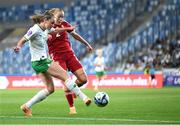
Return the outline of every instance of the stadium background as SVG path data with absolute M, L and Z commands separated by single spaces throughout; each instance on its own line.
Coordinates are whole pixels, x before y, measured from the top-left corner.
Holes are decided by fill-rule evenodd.
M 15 54 L 11 49 L 31 25 L 31 21 L 29 20 L 29 16 L 47 9 L 55 7 L 62 7 L 65 11 L 65 19 L 72 24 L 78 24 L 76 31 L 86 39 L 94 47 L 94 51 L 99 48 L 103 48 L 105 61 L 108 68 L 106 81 L 101 82 L 101 87 L 104 88 L 118 87 L 118 89 L 114 89 L 115 92 L 127 91 L 119 88 L 123 87 L 162 88 L 163 93 L 166 89 L 169 91 L 166 86 L 176 86 L 171 88 L 169 95 L 174 95 L 170 92 L 178 90 L 180 83 L 180 0 L 41 0 L 37 1 L 33 0 L 24 1 L 14 0 L 7 0 L 9 1 L 0 0 L 0 83 L 1 89 L 12 88 L 41 88 L 42 86 L 35 76 L 30 63 L 30 56 L 28 44 L 24 46 L 19 54 Z M 70 38 L 72 46 L 76 54 L 81 61 L 90 79 L 88 86 L 92 89 L 92 81 L 95 79 L 93 61 L 95 57 L 95 52 L 91 54 L 87 54 L 85 47 L 77 42 L 71 37 Z M 160 86 L 149 85 L 148 81 L 150 76 L 143 75 L 144 73 L 144 69 L 146 65 L 150 65 L 155 71 L 155 73 L 161 76 L 157 81 Z M 124 80 L 129 78 L 131 81 L 141 79 L 146 79 L 145 83 L 139 83 L 134 85 L 135 82 L 130 83 Z M 0 96 L 1 102 L 5 101 L 3 97 L 4 97 L 5 90 L 0 90 L 1 92 Z M 16 94 L 18 90 L 11 90 L 11 89 L 6 92 Z M 139 91 L 147 92 L 151 91 L 146 89 L 140 89 Z M 7 114 L 5 108 L 0 114 Z M 101 89 L 112 93 L 114 92 L 107 89 Z M 87 91 L 93 96 L 96 93 Z M 152 89 L 152 94 L 157 91 Z M 59 83 L 56 87 L 62 87 Z M 119 104 L 122 100 L 116 100 Z M 135 89 L 129 91 L 137 92 Z M 169 120 L 173 120 L 170 117 Z M 4 123 L 8 123 L 6 120 Z M 178 107 L 175 111 L 179 109 Z M 179 120 L 178 118 L 174 120 Z

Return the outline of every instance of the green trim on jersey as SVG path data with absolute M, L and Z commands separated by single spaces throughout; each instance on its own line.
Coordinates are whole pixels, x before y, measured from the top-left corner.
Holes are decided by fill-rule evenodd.
M 101 71 L 97 72 L 98 71 L 95 72 L 96 76 L 101 77 L 105 75 L 105 71 Z
M 47 71 L 49 67 L 49 64 L 51 64 L 52 60 L 48 59 L 42 59 L 44 60 L 34 61 L 31 62 L 32 64 L 33 69 L 35 70 L 37 74 L 42 73 Z

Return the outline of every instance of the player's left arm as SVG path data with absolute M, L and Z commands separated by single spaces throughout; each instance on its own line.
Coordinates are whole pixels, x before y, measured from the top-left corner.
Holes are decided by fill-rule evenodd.
M 77 40 L 85 45 L 86 45 L 87 48 L 89 52 L 92 52 L 93 49 L 91 45 L 82 37 L 77 33 L 74 31 L 72 31 L 71 34 L 73 37 L 73 38 Z
M 50 33 L 54 33 L 52 32 L 57 33 L 61 33 L 65 31 L 71 31 L 75 29 L 76 27 L 77 26 L 72 26 L 70 27 L 65 27 L 61 28 L 57 27 L 56 28 L 52 28 L 47 32 Z

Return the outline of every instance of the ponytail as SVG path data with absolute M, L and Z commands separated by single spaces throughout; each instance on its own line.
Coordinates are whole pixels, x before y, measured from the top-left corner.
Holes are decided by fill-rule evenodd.
M 47 11 L 46 11 L 42 14 L 38 14 L 30 16 L 30 18 L 35 24 L 40 23 L 45 19 L 48 20 L 52 18 L 53 16 L 53 14 L 51 12 Z
M 30 18 L 35 24 L 39 23 L 43 21 L 43 15 L 37 14 L 38 15 L 34 15 L 30 16 Z

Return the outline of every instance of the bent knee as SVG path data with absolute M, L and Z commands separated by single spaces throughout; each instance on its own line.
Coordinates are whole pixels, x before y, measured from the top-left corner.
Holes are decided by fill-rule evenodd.
M 66 93 L 71 92 L 67 87 L 64 87 L 64 92 Z
M 78 87 L 80 87 L 87 83 L 87 79 L 83 79 L 85 80 L 78 80 L 78 84 L 77 82 Z
M 47 88 L 47 89 L 49 93 L 50 94 L 54 93 L 54 87 L 52 88 Z
M 49 91 L 50 94 L 54 93 L 54 89 L 52 90 Z

